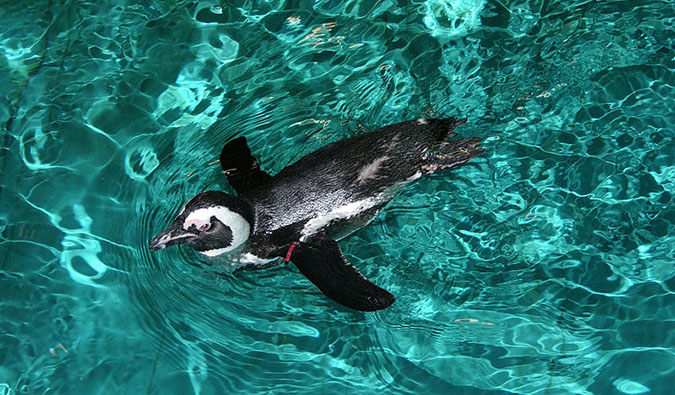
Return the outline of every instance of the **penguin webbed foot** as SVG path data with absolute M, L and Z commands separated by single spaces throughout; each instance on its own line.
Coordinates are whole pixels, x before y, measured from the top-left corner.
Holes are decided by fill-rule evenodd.
M 428 153 L 422 164 L 422 170 L 424 174 L 430 174 L 464 164 L 472 158 L 481 154 L 485 149 L 477 146 L 481 142 L 481 138 L 475 137 L 473 138 L 464 139 L 445 142 L 440 144 L 438 150 Z
M 346 261 L 337 242 L 331 239 L 318 239 L 297 244 L 290 255 L 290 261 L 294 263 L 305 277 L 309 279 L 324 294 L 338 303 L 350 308 L 361 311 L 374 311 L 383 309 L 390 306 L 395 301 L 395 297 L 387 291 L 377 286 L 365 278 L 356 268 Z

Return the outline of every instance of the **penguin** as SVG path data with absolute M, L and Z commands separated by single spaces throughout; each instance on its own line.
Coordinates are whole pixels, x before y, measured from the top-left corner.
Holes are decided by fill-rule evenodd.
M 220 164 L 236 196 L 219 191 L 207 191 L 197 194 L 184 205 L 171 225 L 151 240 L 149 250 L 154 251 L 178 244 L 188 245 L 200 253 L 212 257 L 230 253 L 239 254 L 240 262 L 250 269 L 291 262 L 327 297 L 344 306 L 361 311 L 377 311 L 388 307 L 396 300 L 392 294 L 368 280 L 344 257 L 337 242 L 370 222 L 402 188 L 421 177 L 462 165 L 483 152 L 478 137 L 449 140 L 455 137 L 453 130 L 466 122 L 466 118 L 426 119 L 422 118 L 386 126 L 376 130 L 329 144 L 303 157 L 273 176 L 262 170 L 258 161 L 251 153 L 245 137 L 238 137 L 225 144 L 220 155 Z

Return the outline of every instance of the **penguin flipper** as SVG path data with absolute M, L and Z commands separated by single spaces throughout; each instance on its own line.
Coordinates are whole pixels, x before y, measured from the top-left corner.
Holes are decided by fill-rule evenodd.
M 350 308 L 361 311 L 374 311 L 383 309 L 394 303 L 395 298 L 392 294 L 369 281 L 353 266 L 344 257 L 337 242 L 331 239 L 317 239 L 297 244 L 295 248 L 291 250 L 290 260 L 295 264 L 305 277 L 309 279 L 324 294 L 338 303 Z
M 252 156 L 245 137 L 239 137 L 227 143 L 223 148 L 220 155 L 220 164 L 227 177 L 230 184 L 238 193 L 241 193 L 254 188 L 270 180 L 272 176 L 261 170 L 257 160 Z

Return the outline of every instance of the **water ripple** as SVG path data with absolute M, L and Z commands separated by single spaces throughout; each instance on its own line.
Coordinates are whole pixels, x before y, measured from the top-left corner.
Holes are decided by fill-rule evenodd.
M 3 130 L 0 154 L 0 326 L 0 393 L 58 392 L 207 393 L 240 392 L 349 393 L 668 393 L 673 374 L 675 260 L 672 201 L 675 161 L 672 149 L 674 116 L 673 13 L 671 2 L 547 2 L 539 4 L 468 0 L 422 0 L 403 5 L 389 0 L 388 1 L 242 2 L 218 5 L 190 1 L 139 3 L 56 2 L 7 3 L 0 6 L 4 23 L 0 31 L 0 124 Z M 227 262 L 209 260 L 184 247 L 149 253 L 147 242 L 173 219 L 183 202 L 205 188 L 231 191 L 216 161 L 223 142 L 244 135 L 266 171 L 273 173 L 325 144 L 403 119 L 453 115 L 469 117 L 460 134 L 483 136 L 487 154 L 458 171 L 431 176 L 410 186 L 368 227 L 340 243 L 346 255 L 366 276 L 398 297 L 392 308 L 372 314 L 352 312 L 326 299 L 291 265 L 255 272 L 232 272 Z

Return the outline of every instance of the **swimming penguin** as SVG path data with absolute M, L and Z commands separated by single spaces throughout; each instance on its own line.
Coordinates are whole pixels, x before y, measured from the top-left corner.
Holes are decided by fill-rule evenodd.
M 236 138 L 225 145 L 220 156 L 220 163 L 230 184 L 237 193 L 237 197 L 218 191 L 201 192 L 188 201 L 170 226 L 151 240 L 149 249 L 153 251 L 177 244 L 189 245 L 204 255 L 214 256 L 241 251 L 241 261 L 255 267 L 266 267 L 271 262 L 291 262 L 325 295 L 344 306 L 361 311 L 376 311 L 390 306 L 396 299 L 393 295 L 369 281 L 345 259 L 336 241 L 369 223 L 403 186 L 423 176 L 461 165 L 484 151 L 478 145 L 480 138 L 474 138 L 445 141 L 455 136 L 452 131 L 467 119 L 419 119 L 387 126 L 365 134 L 332 143 L 300 159 L 273 176 L 261 170 L 259 163 L 252 155 L 244 137 Z

